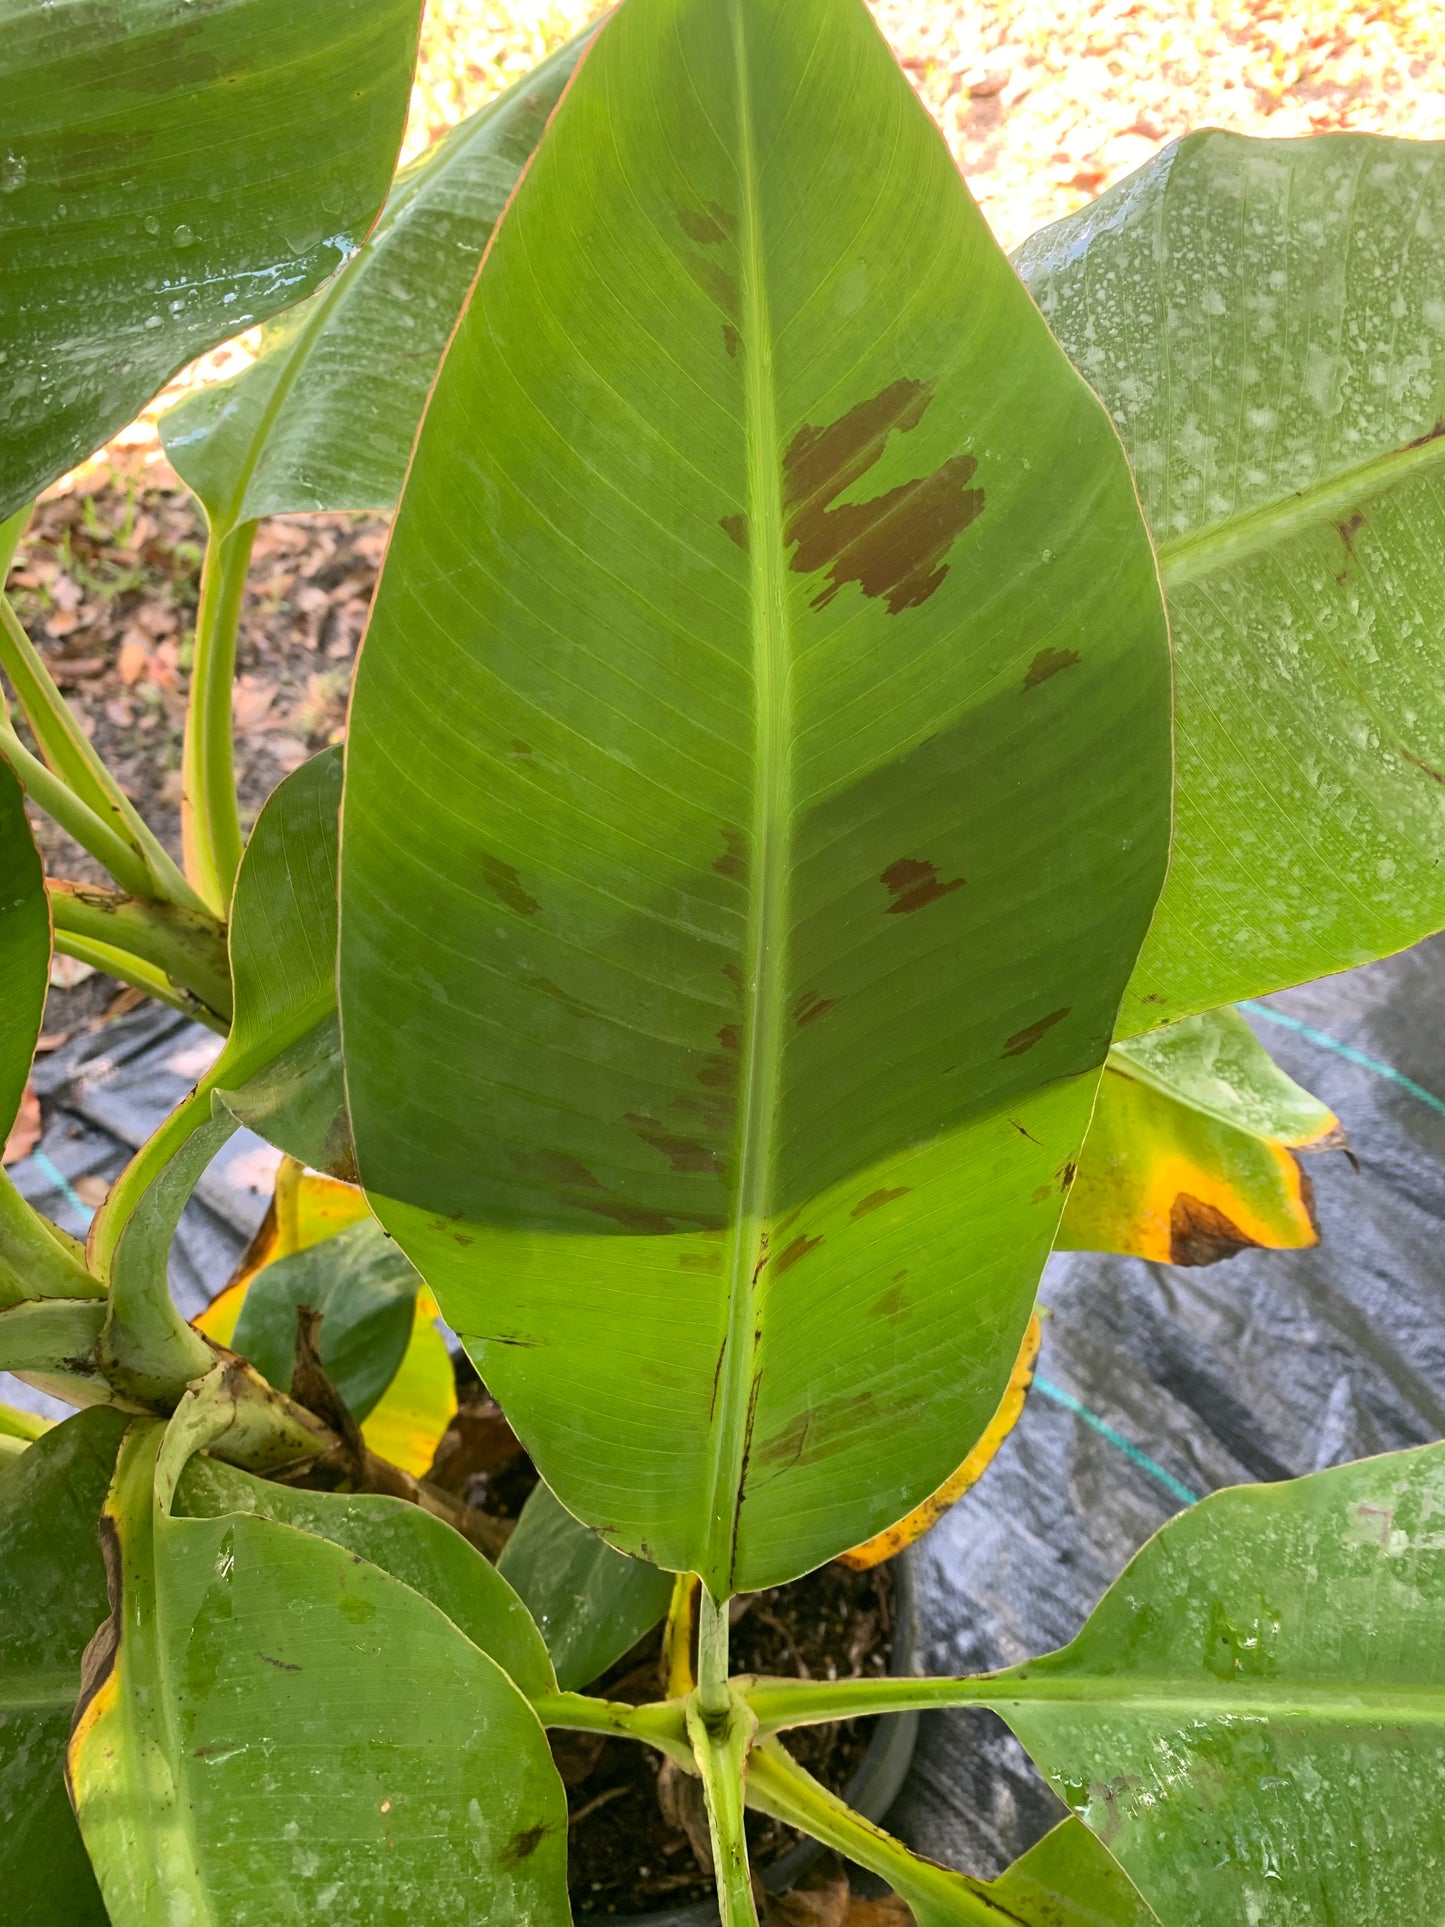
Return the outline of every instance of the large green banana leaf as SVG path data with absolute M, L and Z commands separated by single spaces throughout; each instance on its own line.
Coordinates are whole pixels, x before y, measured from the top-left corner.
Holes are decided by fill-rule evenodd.
M 1033 237 L 1013 257 L 1059 340 L 1110 409 L 1128 448 L 1159 552 L 1176 650 L 1177 755 L 1176 832 L 1169 878 L 1121 1016 L 1121 1035 L 1378 957 L 1445 925 L 1445 146 L 1347 134 L 1268 142 L 1208 131 L 1185 138 L 1089 207 Z
M 1433 1923 L 1442 1917 L 1440 1869 L 1445 1833 L 1439 1792 L 1445 1759 L 1445 1447 L 1432 1446 L 1355 1463 L 1283 1484 L 1225 1491 L 1178 1516 L 1138 1554 L 1069 1647 L 987 1680 L 987 1702 L 1001 1712 L 1078 1816 L 1099 1834 L 1167 1927 L 1335 1927 L 1335 1923 Z
M 80 1689 L 82 1652 L 109 1609 L 97 1525 L 127 1421 L 118 1413 L 97 1408 L 56 1427 L 0 1474 L 0 1891 L 5 1927 L 105 1927 L 107 1918 L 67 1797 L 63 1773 L 67 1738 Z
M 504 1671 L 426 1597 L 345 1546 L 248 1511 L 190 1518 L 169 1515 L 151 1485 L 162 1427 L 140 1423 L 125 1438 L 105 1511 L 113 1593 L 113 1619 L 88 1652 L 85 1689 L 67 1760 L 76 1813 L 114 1927 L 271 1927 L 277 1922 L 450 1927 L 465 1919 L 567 1927 L 565 1794 L 534 1712 Z
M 586 43 L 580 36 L 454 129 L 433 151 L 399 176 L 374 231 L 345 270 L 326 287 L 267 326 L 258 359 L 234 379 L 197 390 L 164 418 L 162 434 L 169 459 L 205 506 L 213 533 L 263 515 L 314 510 L 382 509 L 394 504 L 430 387 L 488 238 Z
M 420 17 L 419 0 L 210 0 L 195 6 L 163 0 L 57 7 L 52 0 L 10 0 L 0 36 L 0 517 L 6 516 L 127 422 L 185 361 L 305 296 L 354 253 L 388 191 L 408 102 Z
M 378 1213 L 414 1259 L 565 1506 L 626 1551 L 703 1573 L 715 1594 L 781 1581 L 866 1538 L 932 1491 L 989 1422 L 1017 1352 L 1127 977 L 1162 873 L 1169 815 L 1169 676 L 1157 579 L 1119 445 L 998 250 L 861 0 L 626 0 L 599 31 L 510 206 L 438 379 L 410 470 L 353 698 L 342 835 L 341 1022 L 359 1167 Z

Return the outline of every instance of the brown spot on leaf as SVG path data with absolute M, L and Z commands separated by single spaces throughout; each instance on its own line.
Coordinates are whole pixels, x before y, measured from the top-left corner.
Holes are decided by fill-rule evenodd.
M 665 1215 L 655 1210 L 624 1200 L 609 1198 L 575 1197 L 569 1200 L 574 1206 L 615 1222 L 629 1230 L 651 1235 L 671 1235 L 679 1228 Z
M 691 1139 L 672 1135 L 655 1119 L 637 1114 L 628 1114 L 624 1120 L 642 1141 L 665 1156 L 676 1171 L 717 1174 L 722 1168 L 716 1153 Z
M 1355 538 L 1358 531 L 1364 526 L 1366 518 L 1362 511 L 1357 510 L 1346 519 L 1334 524 L 1348 554 L 1352 560 L 1356 559 Z
M 736 358 L 741 345 L 741 336 L 737 327 L 730 323 L 723 323 L 722 331 L 725 348 L 730 358 Z
M 1008 1039 L 1002 1055 L 1008 1057 L 1021 1056 L 1030 1050 L 1043 1038 L 1046 1033 L 1070 1014 L 1070 1007 L 1064 1007 L 1049 1014 L 1017 1032 Z
M 812 1410 L 795 1415 L 781 1431 L 755 1448 L 753 1455 L 756 1463 L 785 1471 L 827 1456 L 842 1437 L 846 1438 L 856 1424 L 870 1414 L 876 1403 L 874 1393 L 868 1389 L 830 1399 Z
M 1025 675 L 1023 686 L 1025 690 L 1033 689 L 1053 676 L 1078 664 L 1081 658 L 1076 651 L 1046 648 L 1038 652 Z
M 967 879 L 960 877 L 945 883 L 940 882 L 937 866 L 933 863 L 911 858 L 902 858 L 890 865 L 881 875 L 880 880 L 895 900 L 888 906 L 887 914 L 906 914 L 920 909 L 963 887 Z
M 735 1054 L 741 1051 L 741 1025 L 734 1023 L 722 1025 L 716 1034 L 724 1050 Z
M 1071 1160 L 1064 1165 L 1059 1175 L 1059 1185 L 1062 1193 L 1067 1194 L 1071 1188 L 1077 1174 L 1077 1164 Z
M 1445 775 L 1440 771 L 1420 757 L 1410 751 L 1402 749 L 1401 753 L 1405 760 L 1420 770 L 1438 784 L 1445 785 Z
M 534 760 L 534 752 L 530 745 L 521 739 L 513 738 L 509 744 L 509 754 L 519 760 L 530 761 Z
M 584 1017 L 593 1014 L 588 1007 L 548 977 L 535 974 L 524 975 L 522 981 L 526 986 L 551 998 L 574 1015 Z
M 295 1673 L 303 1670 L 299 1664 L 284 1661 L 257 1650 L 256 1656 L 269 1665 L 278 1670 Z
M 946 558 L 958 534 L 984 510 L 984 491 L 965 487 L 978 467 L 973 455 L 957 454 L 927 476 L 907 482 L 865 503 L 837 502 L 882 457 L 891 433 L 912 431 L 922 419 L 933 397 L 930 385 L 902 378 L 824 428 L 806 424 L 794 436 L 784 456 L 786 540 L 794 546 L 792 569 L 805 575 L 828 569 L 831 581 L 813 600 L 821 609 L 851 580 L 870 598 L 886 597 L 890 614 L 923 603 L 940 587 L 947 574 Z
M 1445 419 L 1437 419 L 1434 425 L 1423 434 L 1415 438 L 1404 446 L 1408 447 L 1419 447 L 1424 446 L 1435 440 L 1445 436 Z
M 689 1270 L 710 1273 L 720 1273 L 724 1265 L 724 1257 L 721 1251 L 683 1252 L 679 1258 L 679 1268 Z
M 722 835 L 725 847 L 724 853 L 715 860 L 712 867 L 716 873 L 733 880 L 746 881 L 749 871 L 749 845 L 742 831 L 733 826 L 723 826 Z M 735 966 L 725 965 L 723 973 L 740 986 L 741 978 Z
M 824 1015 L 837 1005 L 838 999 L 820 999 L 815 992 L 809 991 L 802 996 L 794 1007 L 792 1013 L 793 1020 L 799 1028 L 805 1027 Z
M 878 1190 L 861 1199 L 852 1209 L 849 1216 L 858 1219 L 907 1194 L 911 1187 L 898 1187 Z
M 800 1235 L 788 1244 L 772 1261 L 770 1269 L 772 1276 L 777 1277 L 790 1268 L 823 1242 L 822 1236 L 811 1237 Z
M 529 916 L 535 915 L 542 905 L 522 888 L 516 869 L 490 854 L 484 854 L 481 859 L 481 868 L 484 879 L 494 893 L 519 914 Z
M 1053 1184 L 1048 1184 L 1036 1188 L 1032 1193 L 1030 1203 L 1039 1204 L 1052 1199 L 1055 1194 Z
M 730 316 L 737 316 L 740 307 L 737 279 L 716 260 L 703 256 L 686 261 L 687 270 L 698 285 L 714 302 L 723 313 Z
M 517 1865 L 531 1856 L 539 1847 L 551 1829 L 546 1823 L 540 1823 L 515 1834 L 501 1855 L 504 1865 Z
M 873 1315 L 895 1323 L 906 1309 L 907 1303 L 906 1295 L 901 1285 L 895 1284 L 873 1305 Z
M 743 552 L 748 552 L 750 545 L 748 516 L 744 513 L 740 512 L 727 515 L 719 519 L 719 526 L 729 538 Z
M 1243 1249 L 1256 1246 L 1257 1242 L 1238 1227 L 1215 1205 L 1182 1192 L 1174 1198 L 1170 1216 L 1170 1263 L 1190 1267 L 1207 1265 L 1231 1258 Z
M 598 1179 L 572 1155 L 545 1149 L 534 1152 L 511 1151 L 508 1155 L 511 1162 L 521 1175 L 545 1186 L 570 1190 L 581 1189 L 600 1191 L 602 1187 Z
M 736 1086 L 737 1066 L 726 1056 L 709 1056 L 697 1074 L 697 1081 L 708 1088 L 731 1090 Z
M 735 217 L 713 200 L 703 209 L 678 207 L 676 211 L 679 223 L 690 239 L 702 245 L 721 245 L 734 237 L 737 225 Z

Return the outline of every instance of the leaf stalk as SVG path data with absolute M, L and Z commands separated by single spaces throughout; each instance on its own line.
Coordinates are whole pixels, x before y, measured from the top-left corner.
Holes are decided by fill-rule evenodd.
M 202 570 L 183 755 L 182 833 L 187 877 L 207 906 L 222 919 L 227 913 L 243 846 L 235 779 L 232 701 L 240 614 L 251 550 L 258 524 L 253 519 L 221 534 L 213 533 Z

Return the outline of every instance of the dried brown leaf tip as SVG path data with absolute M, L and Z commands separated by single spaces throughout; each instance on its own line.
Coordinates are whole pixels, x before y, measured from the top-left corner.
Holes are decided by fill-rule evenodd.
M 966 879 L 959 877 L 945 883 L 940 880 L 937 866 L 931 862 L 912 858 L 901 858 L 882 871 L 880 880 L 893 898 L 887 909 L 887 914 L 907 914 L 926 907 L 964 886 Z
M 959 454 L 928 474 L 862 503 L 838 503 L 838 499 L 880 460 L 894 431 L 907 432 L 919 425 L 933 398 L 929 384 L 902 378 L 826 427 L 804 424 L 793 438 L 784 457 L 785 539 L 794 546 L 792 569 L 808 575 L 827 569 L 830 581 L 814 598 L 814 608 L 825 607 L 848 581 L 856 582 L 866 596 L 886 598 L 890 614 L 923 603 L 940 587 L 947 574 L 946 558 L 958 534 L 984 510 L 984 490 L 966 487 L 978 467 L 973 455 Z

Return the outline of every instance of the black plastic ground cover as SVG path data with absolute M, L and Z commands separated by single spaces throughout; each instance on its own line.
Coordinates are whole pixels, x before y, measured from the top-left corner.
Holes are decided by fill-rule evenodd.
M 934 1529 L 916 1565 L 919 1666 L 927 1672 L 976 1671 L 1013 1663 L 1066 1642 L 1134 1551 L 1189 1499 L 1227 1485 L 1278 1479 L 1445 1436 L 1445 936 L 1394 959 L 1268 999 L 1245 1012 L 1285 1069 L 1339 1113 L 1359 1162 L 1358 1173 L 1338 1151 L 1308 1160 L 1324 1242 L 1310 1253 L 1245 1253 L 1224 1264 L 1194 1270 L 1078 1253 L 1052 1260 L 1040 1295 L 1047 1312 L 1038 1378 L 1019 1425 L 986 1478 Z M 85 1175 L 110 1178 L 206 1066 L 217 1040 L 171 1013 L 153 1007 L 41 1059 L 34 1076 L 49 1122 L 37 1153 L 12 1170 L 23 1192 L 70 1230 L 82 1231 L 88 1209 L 73 1187 Z M 926 1715 L 914 1764 L 888 1823 L 921 1852 L 990 1876 L 1039 1838 L 1061 1811 L 1018 1747 L 991 1714 Z M 265 1209 L 277 1156 L 243 1132 L 207 1175 L 183 1223 L 172 1273 L 177 1299 L 190 1315 L 227 1275 Z M 0 1396 L 35 1407 L 38 1396 L 0 1376 Z

